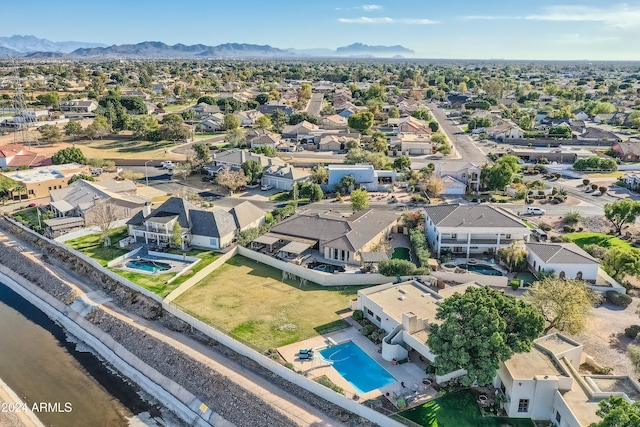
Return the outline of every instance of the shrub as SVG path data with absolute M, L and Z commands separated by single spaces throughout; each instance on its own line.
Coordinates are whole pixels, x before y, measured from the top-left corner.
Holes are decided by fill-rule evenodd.
M 549 231 L 553 228 L 548 224 L 543 222 L 539 224 L 539 228 L 544 231 Z
M 364 315 L 362 310 L 355 310 L 352 315 L 353 319 L 357 321 L 359 321 L 363 319 Z
M 511 280 L 509 283 L 509 285 L 514 291 L 518 289 L 520 286 L 520 284 L 519 280 Z
M 607 253 L 607 249 L 601 246 L 595 244 L 591 244 L 583 247 L 584 250 L 589 254 L 595 258 L 596 258 L 603 260 Z
M 598 367 L 594 367 L 594 374 L 599 375 L 608 375 L 612 373 L 614 368 L 606 366 L 602 367 L 596 366 Z
M 570 233 L 575 231 L 575 228 L 571 226 L 567 225 L 564 225 L 563 227 L 563 231 Z
M 551 236 L 550 240 L 551 240 L 552 243 L 557 243 L 568 242 L 572 241 L 568 238 L 570 237 L 560 235 L 558 236 Z
M 614 305 L 622 307 L 626 307 L 632 302 L 632 298 L 626 294 L 622 294 L 611 290 L 606 292 L 606 297 L 607 301 Z
M 588 186 L 590 184 L 590 180 L 588 179 L 583 179 L 582 182 L 584 186 Z
M 405 276 L 412 275 L 416 269 L 415 265 L 409 261 L 400 259 L 392 259 L 379 262 L 379 272 L 386 276 L 394 276 L 398 275 Z
M 361 329 L 361 333 L 366 336 L 368 336 L 372 334 L 376 329 L 377 328 L 373 325 L 370 324 L 365 326 Z
M 343 394 L 344 394 L 344 389 L 341 387 L 332 382 L 326 375 L 323 375 L 315 379 L 316 382 L 338 393 Z
M 625 336 L 626 336 L 632 339 L 635 339 L 640 331 L 640 325 L 633 325 L 625 329 L 625 333 L 624 331 Z
M 415 203 L 422 203 L 427 201 L 426 197 L 420 194 L 417 194 L 411 197 L 411 201 Z
M 565 214 L 563 221 L 567 224 L 574 224 L 582 220 L 582 215 L 579 211 L 571 210 Z
M 596 184 L 591 184 L 591 186 L 590 186 L 592 191 L 596 191 L 598 189 L 598 185 Z

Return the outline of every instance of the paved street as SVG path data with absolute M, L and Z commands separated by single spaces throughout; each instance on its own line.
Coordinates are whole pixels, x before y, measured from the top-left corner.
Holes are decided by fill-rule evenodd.
M 462 131 L 458 126 L 453 124 L 452 120 L 446 116 L 446 112 L 435 104 L 431 103 L 429 106 L 430 111 L 439 124 L 441 129 L 447 136 L 457 150 L 461 158 L 467 161 L 486 163 L 486 157 L 476 145 L 472 138 Z

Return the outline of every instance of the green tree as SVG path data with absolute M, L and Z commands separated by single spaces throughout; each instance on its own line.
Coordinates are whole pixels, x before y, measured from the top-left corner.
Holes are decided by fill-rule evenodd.
M 224 142 L 234 147 L 244 146 L 246 142 L 245 137 L 246 133 L 244 129 L 238 128 L 227 131 L 225 137 Z
M 432 132 L 436 132 L 438 131 L 440 127 L 437 121 L 432 121 L 427 124 Z
M 59 142 L 62 138 L 62 133 L 58 127 L 54 125 L 46 124 L 39 127 L 38 130 L 43 140 L 53 142 Z
M 85 130 L 85 134 L 88 138 L 92 140 L 96 138 L 102 139 L 101 138 L 110 134 L 112 129 L 107 120 L 105 116 L 96 116 L 94 120 Z
M 416 268 L 415 264 L 414 264 L 409 261 L 401 259 L 392 259 L 381 261 L 378 265 L 378 269 L 381 274 L 388 277 L 393 277 L 397 275 L 403 276 L 407 276 L 411 275 L 415 272 Z
M 52 157 L 52 163 L 56 165 L 60 164 L 75 163 L 86 164 L 87 160 L 86 158 L 80 149 L 76 147 L 67 147 L 55 153 Z
M 366 132 L 373 126 L 374 122 L 374 116 L 371 112 L 365 111 L 367 112 L 360 112 L 352 114 L 348 119 L 348 124 L 351 128 L 361 132 Z
M 269 95 L 264 93 L 263 93 L 256 95 L 255 101 L 256 101 L 261 105 L 263 105 L 267 103 L 270 99 Z
M 262 154 L 268 157 L 275 157 L 277 153 L 276 154 L 276 150 L 272 147 L 268 146 L 257 146 L 253 148 L 250 151 L 257 154 Z
M 263 168 L 260 162 L 256 160 L 248 160 L 241 166 L 247 179 L 249 183 L 254 183 L 258 182 L 261 178 L 263 173 Z
M 626 198 L 609 204 L 605 204 L 604 209 L 604 215 L 606 219 L 610 221 L 616 230 L 617 234 L 621 234 L 622 228 L 626 223 L 634 223 L 640 214 L 640 201 L 636 201 L 630 198 Z
M 161 139 L 172 141 L 184 141 L 188 139 L 191 135 L 191 133 L 184 124 L 179 124 L 175 122 L 170 123 L 161 125 L 158 130 L 159 135 Z
M 159 130 L 159 123 L 154 117 L 146 115 L 139 115 L 133 119 L 131 126 L 133 139 L 140 140 L 149 140 L 153 139 L 153 134 Z
M 628 115 L 628 120 L 631 126 L 635 128 L 640 128 L 640 110 L 636 110 L 632 112 Z
M 69 121 L 64 127 L 65 135 L 72 137 L 77 137 L 83 134 L 83 129 L 81 123 L 77 121 Z
M 436 318 L 441 324 L 430 323 L 431 332 L 427 342 L 430 349 L 436 356 L 433 364 L 437 374 L 442 375 L 464 368 L 468 372 L 462 379 L 462 384 L 468 386 L 476 382 L 480 387 L 491 383 L 501 362 L 507 360 L 515 353 L 530 351 L 533 340 L 539 337 L 544 328 L 544 320 L 536 308 L 528 304 L 502 292 L 484 286 L 467 288 L 464 294 L 455 294 L 444 300 L 437 309 Z
M 288 118 L 284 112 L 279 109 L 272 114 L 271 115 L 271 119 L 273 126 L 273 131 L 278 133 L 281 132 L 284 127 L 288 122 Z
M 385 134 L 381 132 L 373 132 L 371 143 L 369 145 L 369 150 L 376 152 L 381 152 L 386 153 L 388 150 L 387 138 Z
M 237 129 L 240 127 L 241 123 L 240 118 L 235 115 L 231 113 L 227 113 L 229 114 L 225 114 L 222 126 L 222 129 L 227 130 L 232 130 Z
M 43 94 L 39 95 L 36 97 L 38 101 L 46 106 L 51 107 L 55 107 L 59 104 L 60 100 L 59 94 L 56 92 L 50 92 Z
M 369 208 L 369 197 L 368 192 L 364 189 L 355 189 L 350 194 L 351 207 L 354 212 L 365 209 Z
M 537 307 L 547 323 L 544 333 L 554 328 L 560 331 L 566 331 L 572 334 L 576 334 L 584 330 L 588 316 L 592 313 L 594 304 L 600 301 L 600 297 L 581 280 L 572 280 L 556 279 L 548 277 L 534 283 L 525 294 L 525 301 Z
M 310 187 L 309 194 L 309 200 L 312 202 L 321 200 L 324 196 L 322 189 L 319 184 L 315 183 L 308 186 Z
M 303 122 L 303 120 L 316 125 L 320 124 L 320 119 L 316 116 L 312 115 L 307 112 L 298 112 L 300 113 L 295 113 L 290 116 L 288 121 L 289 125 L 295 125 Z
M 359 147 L 351 148 L 345 157 L 344 164 L 353 164 L 366 163 L 368 154 L 363 149 Z
M 83 174 L 75 174 L 68 180 L 67 185 L 71 185 L 74 182 L 78 180 L 82 180 L 94 182 L 95 180 L 96 179 L 92 176 Z
M 196 164 L 201 165 L 205 164 L 211 160 L 210 150 L 208 144 L 200 142 L 192 145 L 192 149 L 194 150 L 195 154 L 195 158 Z
M 608 400 L 600 401 L 599 405 L 600 407 L 596 413 L 599 417 L 603 418 L 601 422 L 593 423 L 588 427 L 636 427 L 640 425 L 640 400 L 630 404 L 624 397 L 616 396 L 610 396 Z
M 389 109 L 388 116 L 390 118 L 400 118 L 400 112 L 398 108 L 396 107 L 392 107 Z
M 428 122 L 432 120 L 432 118 L 429 112 L 426 108 L 417 108 L 411 115 L 415 118 Z
M 409 157 L 405 155 L 401 155 L 394 160 L 393 164 L 393 168 L 398 171 L 400 172 L 410 170 L 411 165 L 411 161 Z
M 512 182 L 514 174 L 520 170 L 518 163 L 518 157 L 510 155 L 505 155 L 492 164 L 484 164 L 481 171 L 481 180 L 483 183 L 485 188 L 490 191 L 498 190 L 502 191 L 508 185 Z
M 344 175 L 340 180 L 338 184 L 336 184 L 336 191 L 341 191 L 344 195 L 348 192 L 355 186 L 356 182 L 355 177 L 352 175 Z
M 312 168 L 311 174 L 310 178 L 311 182 L 318 184 L 326 184 L 328 181 L 328 171 L 324 164 L 320 163 Z
M 170 243 L 172 246 L 182 248 L 183 244 L 182 228 L 179 222 L 177 221 L 176 221 L 173 227 L 172 232 L 170 239 Z
M 624 248 L 614 247 L 609 249 L 603 260 L 602 267 L 613 277 L 621 280 L 626 276 L 624 275 L 640 276 L 640 249 L 632 248 L 628 249 Z
M 231 192 L 236 191 L 240 187 L 247 184 L 247 178 L 242 170 L 238 171 L 233 171 L 228 167 L 217 173 L 216 178 L 217 183 L 222 186 L 226 188 Z
M 524 130 L 526 131 L 531 130 L 531 129 L 533 125 L 533 121 L 531 117 L 527 114 L 523 114 L 520 118 L 519 122 L 519 126 Z
M 263 115 L 256 120 L 256 128 L 261 129 L 269 129 L 272 127 L 272 123 L 271 118 L 267 115 Z

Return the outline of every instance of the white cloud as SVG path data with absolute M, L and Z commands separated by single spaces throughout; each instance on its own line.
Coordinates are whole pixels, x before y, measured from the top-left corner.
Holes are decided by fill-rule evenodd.
M 604 8 L 585 6 L 562 5 L 549 7 L 545 9 L 544 13 L 525 16 L 525 19 L 534 20 L 564 22 L 598 22 L 610 27 L 626 29 L 640 28 L 640 6 L 631 6 L 625 3 L 623 3 Z
M 599 23 L 606 27 L 621 29 L 640 29 L 640 6 L 631 6 L 625 3 L 621 3 L 605 8 L 575 5 L 562 5 L 552 6 L 544 8 L 542 12 L 523 16 L 479 15 L 465 16 L 461 19 L 472 20 L 526 20 L 560 22 L 586 22 Z
M 360 17 L 358 18 L 338 18 L 338 22 L 348 24 L 400 24 L 423 25 L 436 24 L 439 22 L 427 19 L 399 19 L 387 17 L 378 17 L 374 18 L 368 17 Z
M 365 11 L 372 11 L 379 10 L 383 8 L 381 5 L 371 4 L 367 4 L 359 7 L 361 9 Z

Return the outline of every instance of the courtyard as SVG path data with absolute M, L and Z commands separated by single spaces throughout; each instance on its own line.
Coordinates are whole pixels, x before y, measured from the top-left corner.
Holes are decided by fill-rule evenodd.
M 177 298 L 173 303 L 183 310 L 206 323 L 216 325 L 255 348 L 262 351 L 287 345 L 313 337 L 346 328 L 350 324 L 340 316 L 349 312 L 349 302 L 362 287 L 324 287 L 311 282 L 305 282 L 284 278 L 282 271 L 238 255 L 236 255 L 192 288 Z

